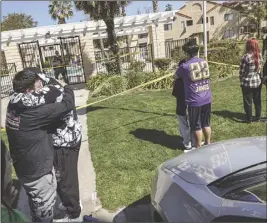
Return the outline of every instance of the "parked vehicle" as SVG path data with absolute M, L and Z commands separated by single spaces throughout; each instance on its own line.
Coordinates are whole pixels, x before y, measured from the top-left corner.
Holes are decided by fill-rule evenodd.
M 151 200 L 153 208 L 152 213 L 155 222 L 195 222 L 199 223 L 216 222 L 262 222 L 266 221 L 266 170 L 267 166 L 266 159 L 266 136 L 261 137 L 245 138 L 230 140 L 212 144 L 179 156 L 166 162 L 159 166 L 153 179 L 152 186 Z

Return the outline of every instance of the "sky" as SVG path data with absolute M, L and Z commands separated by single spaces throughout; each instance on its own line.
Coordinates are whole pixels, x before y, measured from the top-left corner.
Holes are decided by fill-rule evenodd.
M 14 1 L 6 0 L 1 2 L 2 4 L 1 11 L 2 9 L 1 15 L 1 19 L 10 13 L 24 13 L 33 16 L 34 20 L 38 22 L 38 26 L 42 26 L 53 25 L 57 23 L 51 19 L 48 13 L 48 9 L 49 1 Z M 152 10 L 152 1 L 134 1 L 126 8 L 127 15 L 136 15 L 139 8 L 142 13 L 145 13 L 145 9 L 151 7 Z M 164 11 L 166 4 L 170 3 L 173 7 L 173 11 L 179 9 L 184 3 L 184 1 L 159 1 L 159 11 Z M 85 19 L 86 17 L 83 12 L 76 12 L 74 9 L 74 14 L 73 18 L 67 21 L 67 23 L 75 22 L 79 22 Z

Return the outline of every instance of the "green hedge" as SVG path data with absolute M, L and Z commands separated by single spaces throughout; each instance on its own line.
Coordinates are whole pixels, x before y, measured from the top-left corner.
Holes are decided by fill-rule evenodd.
M 132 71 L 124 75 L 115 75 L 99 74 L 90 78 L 87 82 L 87 86 L 91 93 L 91 97 L 104 96 L 110 96 L 135 87 L 142 84 L 163 76 L 167 74 L 167 73 L 163 71 L 153 73 L 143 73 L 141 72 L 137 73 Z M 144 89 L 168 89 L 172 88 L 173 84 L 173 77 L 170 77 L 156 83 L 153 83 L 143 88 Z

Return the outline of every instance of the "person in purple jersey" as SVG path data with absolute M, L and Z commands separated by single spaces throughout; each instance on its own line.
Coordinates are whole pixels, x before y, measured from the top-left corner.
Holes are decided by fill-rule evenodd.
M 194 40 L 191 40 L 182 47 L 183 51 L 188 55 L 188 60 L 179 67 L 176 72 L 176 78 L 181 78 L 184 84 L 185 102 L 188 107 L 188 116 L 189 120 L 190 128 L 195 138 L 196 144 L 196 148 L 199 148 L 201 145 L 203 132 L 204 132 L 205 144 L 210 144 L 211 140 L 211 129 L 210 125 L 211 105 L 212 99 L 210 85 L 210 76 L 208 64 L 205 60 L 198 57 L 199 47 Z

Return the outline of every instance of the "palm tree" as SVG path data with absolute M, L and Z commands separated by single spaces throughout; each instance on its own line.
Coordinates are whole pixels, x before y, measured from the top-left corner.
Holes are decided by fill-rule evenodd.
M 118 69 L 120 74 L 122 74 L 122 70 L 121 61 L 119 55 L 119 48 L 116 34 L 115 33 L 115 26 L 114 22 L 115 16 L 119 16 L 120 12 L 121 6 L 126 5 L 129 3 L 126 1 L 74 1 L 75 6 L 77 10 L 82 11 L 86 14 L 90 15 L 90 19 L 91 18 L 97 21 L 98 20 L 103 20 L 106 25 L 106 30 L 108 37 L 108 42 L 112 52 L 115 55 Z
M 126 6 L 127 6 L 132 2 L 128 1 L 125 1 L 125 3 L 121 5 L 121 14 L 124 18 L 126 15 Z M 127 34 L 125 37 L 125 38 L 127 50 L 127 53 L 129 53 L 129 39 Z
M 73 15 L 73 5 L 71 1 L 51 1 L 48 7 L 49 7 L 49 14 L 50 14 L 52 19 L 56 21 L 57 20 L 58 20 L 58 24 L 64 24 L 66 23 L 66 19 L 70 19 Z
M 152 1 L 153 7 L 153 11 L 154 13 L 158 12 L 158 0 L 154 0 Z

